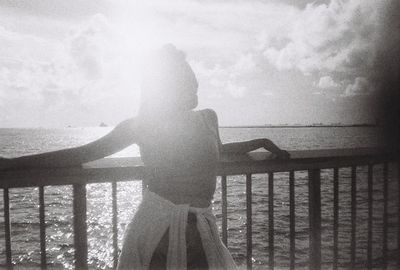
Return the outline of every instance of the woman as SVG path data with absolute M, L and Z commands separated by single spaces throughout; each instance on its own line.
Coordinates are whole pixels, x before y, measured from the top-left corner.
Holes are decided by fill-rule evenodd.
M 142 202 L 132 221 L 127 228 L 118 267 L 120 269 L 228 269 L 236 267 L 231 257 L 219 238 L 214 217 L 211 211 L 211 203 L 216 185 L 216 166 L 221 152 L 244 153 L 260 148 L 265 148 L 281 158 L 289 158 L 288 153 L 280 149 L 268 139 L 261 139 L 237 143 L 222 144 L 219 136 L 217 114 L 209 109 L 194 112 L 198 102 L 197 96 L 198 84 L 196 78 L 183 53 L 171 45 L 165 45 L 143 69 L 141 106 L 138 116 L 124 121 L 107 135 L 95 141 L 83 146 L 35 155 L 0 160 L 0 168 L 64 167 L 75 166 L 113 154 L 134 143 L 139 145 L 142 159 L 148 171 L 145 181 L 146 189 Z

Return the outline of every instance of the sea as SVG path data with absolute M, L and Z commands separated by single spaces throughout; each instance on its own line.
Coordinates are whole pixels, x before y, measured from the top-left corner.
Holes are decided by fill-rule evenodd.
M 269 138 L 280 147 L 287 150 L 330 149 L 335 148 L 373 147 L 381 145 L 382 139 L 378 127 L 257 127 L 235 128 L 219 128 L 223 143 L 260 138 Z M 253 264 L 255 269 L 267 269 L 269 249 L 275 248 L 275 269 L 289 269 L 289 173 L 275 173 L 274 200 L 274 247 L 268 245 L 268 187 L 267 174 L 253 174 Z M 87 127 L 89 128 L 36 129 L 0 129 L 0 156 L 15 157 L 81 145 L 92 141 L 108 133 L 112 127 Z M 50 269 L 74 269 L 74 259 L 72 212 L 72 186 L 47 186 L 45 190 L 45 205 L 47 259 Z M 19 268 L 40 268 L 38 188 L 18 188 L 10 190 L 11 233 L 13 261 Z M 112 216 L 111 183 L 87 185 L 88 262 L 92 269 L 112 269 Z M 246 265 L 246 209 L 245 176 L 228 176 L 228 247 L 238 265 Z M 308 241 L 309 237 L 307 171 L 296 171 L 295 175 L 296 265 L 298 269 L 308 268 Z M 348 269 L 350 260 L 351 209 L 350 204 L 350 168 L 341 168 L 339 174 L 339 267 Z M 333 183 L 332 170 L 328 169 L 321 172 L 322 224 L 322 255 L 323 269 L 332 269 L 333 251 Z M 367 258 L 367 186 L 366 168 L 359 166 L 357 170 L 357 268 L 364 269 Z M 119 247 L 121 248 L 124 230 L 135 212 L 141 200 L 141 183 L 136 181 L 118 183 L 118 226 Z M 374 184 L 373 225 L 373 262 L 378 265 L 382 257 L 382 218 L 383 212 L 382 165 L 375 165 L 373 177 Z M 397 212 L 397 188 L 395 164 L 389 164 L 389 214 L 388 241 L 389 255 L 396 253 Z M 0 266 L 5 264 L 3 196 L 0 192 Z M 220 182 L 218 178 L 218 185 L 213 202 L 213 210 L 221 227 L 221 197 Z M 139 148 L 134 144 L 111 157 L 139 156 Z M 389 264 L 387 269 L 395 269 L 395 254 Z

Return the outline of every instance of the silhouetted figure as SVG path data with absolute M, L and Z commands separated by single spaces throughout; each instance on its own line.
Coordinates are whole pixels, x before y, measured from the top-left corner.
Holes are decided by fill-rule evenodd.
M 0 168 L 9 168 L 58 167 L 75 166 L 113 154 L 134 143 L 138 144 L 143 162 L 147 169 L 147 176 L 144 182 L 146 186 L 142 201 L 137 212 L 126 230 L 118 269 L 181 269 L 186 267 L 190 269 L 215 269 L 236 267 L 231 256 L 219 238 L 214 216 L 211 211 L 211 203 L 216 187 L 216 168 L 221 152 L 244 153 L 260 148 L 265 148 L 281 158 L 289 158 L 288 153 L 280 149 L 268 139 L 261 139 L 236 143 L 222 144 L 219 136 L 217 115 L 212 109 L 194 111 L 198 103 L 197 94 L 198 82 L 183 53 L 171 45 L 166 45 L 156 53 L 143 69 L 141 105 L 139 113 L 136 117 L 123 121 L 104 137 L 83 146 L 35 155 L 0 160 Z

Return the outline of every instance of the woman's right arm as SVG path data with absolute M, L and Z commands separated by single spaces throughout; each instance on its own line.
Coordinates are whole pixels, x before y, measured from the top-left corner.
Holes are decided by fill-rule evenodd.
M 2 170 L 10 167 L 10 162 L 12 161 L 8 158 L 0 157 L 0 170 Z
M 122 122 L 114 128 L 111 132 L 97 140 L 81 146 L 38 154 L 18 157 L 10 159 L 0 158 L 0 169 L 14 169 L 37 168 L 70 167 L 73 166 L 78 166 L 84 163 L 102 158 L 110 155 L 119 151 L 136 142 L 136 137 L 134 134 L 135 119 L 129 119 Z

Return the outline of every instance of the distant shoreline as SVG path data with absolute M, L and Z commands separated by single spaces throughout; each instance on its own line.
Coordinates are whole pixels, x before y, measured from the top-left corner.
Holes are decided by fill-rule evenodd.
M 343 125 L 337 124 L 339 125 L 251 125 L 229 126 L 219 126 L 219 128 L 327 128 L 332 127 L 336 128 L 357 127 L 369 127 L 376 128 L 380 127 L 380 125 L 372 124 L 361 124 Z M 0 129 L 72 129 L 93 128 L 103 128 L 104 126 L 88 126 L 84 127 L 76 126 L 69 126 L 65 127 L 0 127 Z M 112 128 L 115 126 L 106 126 L 108 128 Z
M 347 127 L 379 127 L 379 125 L 371 124 L 354 124 L 350 125 L 264 125 L 244 126 L 220 126 L 220 128 L 317 128 L 336 127 L 344 128 Z

